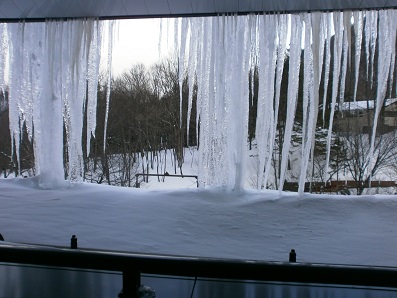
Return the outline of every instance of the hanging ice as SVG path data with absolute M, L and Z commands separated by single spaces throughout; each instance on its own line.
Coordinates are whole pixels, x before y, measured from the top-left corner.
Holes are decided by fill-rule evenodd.
M 95 133 L 96 117 L 96 97 L 97 91 L 101 36 L 101 27 L 98 20 L 74 20 L 72 21 L 49 21 L 45 23 L 32 23 L 8 24 L 6 33 L 10 36 L 10 129 L 15 145 L 15 151 L 18 157 L 22 129 L 25 124 L 29 135 L 34 144 L 34 151 L 36 172 L 39 176 L 39 185 L 44 188 L 52 188 L 64 185 L 66 176 L 70 181 L 83 181 L 83 156 L 82 135 L 84 112 L 84 104 L 87 115 L 87 151 L 89 151 L 89 138 Z M 68 156 L 64 167 L 64 142 L 66 142 Z M 66 140 L 64 140 L 64 127 L 66 132 Z M 88 85 L 88 100 L 86 89 Z
M 325 122 L 325 115 L 327 104 L 328 87 L 329 81 L 330 72 L 331 56 L 331 38 L 332 34 L 331 29 L 333 26 L 333 18 L 332 13 L 326 13 L 326 16 L 324 16 L 324 22 L 326 23 L 325 28 L 326 35 L 325 44 L 325 55 L 324 78 L 324 82 L 322 107 L 322 111 L 323 123 Z
M 256 187 L 261 188 L 271 185 L 272 171 L 279 165 L 279 191 L 283 189 L 284 181 L 289 178 L 287 170 L 296 115 L 302 113 L 303 122 L 299 124 L 302 131 L 299 183 L 299 194 L 303 193 L 313 157 L 318 108 L 322 91 L 323 121 L 328 124 L 325 176 L 327 181 L 335 113 L 345 100 L 356 100 L 362 48 L 366 52 L 367 74 L 370 81 L 378 82 L 369 161 L 372 157 L 379 113 L 387 93 L 387 82 L 394 79 L 396 26 L 393 21 L 397 13 L 393 10 L 361 12 L 322 12 L 287 15 L 236 15 L 185 19 L 174 23 L 174 42 L 178 43 L 180 74 L 179 79 L 181 99 L 183 82 L 188 75 L 188 134 L 195 87 L 197 90 L 197 137 L 199 152 L 199 183 L 203 186 L 212 185 L 235 189 L 243 189 L 245 180 L 248 130 L 248 113 L 250 102 L 249 92 L 254 93 L 254 84 L 259 84 L 255 134 L 258 152 Z M 34 144 L 36 168 L 42 188 L 63 185 L 65 176 L 72 181 L 83 181 L 83 154 L 89 155 L 91 137 L 95 135 L 96 117 L 96 97 L 100 50 L 102 39 L 103 23 L 96 20 L 76 20 L 72 21 L 49 21 L 45 23 L 27 23 L 0 25 L 0 43 L 4 51 L 0 55 L 0 90 L 4 90 L 5 61 L 9 61 L 10 114 L 10 132 L 15 144 L 14 152 L 19 159 L 19 146 L 24 126 Z M 354 84 L 351 98 L 345 97 L 346 77 L 352 50 L 351 30 L 355 35 Z M 276 143 L 280 102 L 285 99 L 287 112 L 282 145 Z M 287 96 L 281 98 L 284 64 L 287 55 L 289 64 Z M 108 66 L 107 109 L 109 109 L 112 47 L 108 46 L 107 57 Z M 82 145 L 84 112 L 87 117 L 87 148 Z M 114 23 L 108 22 L 109 45 L 113 40 Z M 279 157 L 274 158 L 274 150 L 281 150 Z M 329 119 L 325 119 L 326 109 L 330 112 Z M 303 78 L 300 72 L 302 56 Z M 328 92 L 328 85 L 332 85 L 332 93 Z M 106 139 L 107 115 L 104 134 Z M 300 43 L 304 33 L 304 46 Z M 258 79 L 253 75 L 255 70 L 258 74 Z
M 281 81 L 283 66 L 283 53 L 285 49 L 286 15 L 242 16 L 220 16 L 217 20 L 204 18 L 199 21 L 190 20 L 188 28 L 193 35 L 190 40 L 189 49 L 189 106 L 192 102 L 193 74 L 197 76 L 198 97 L 197 102 L 199 127 L 200 169 L 201 185 L 226 185 L 234 189 L 237 175 L 232 165 L 237 161 L 236 131 L 246 136 L 246 122 L 241 122 L 235 107 L 246 99 L 246 95 L 237 100 L 236 94 L 244 94 L 248 89 L 253 93 L 252 72 L 247 74 L 246 69 L 258 68 L 258 96 L 255 137 L 258 149 L 257 188 L 266 187 L 274 162 L 280 162 L 279 190 L 283 190 L 283 183 L 286 178 L 290 147 L 299 90 L 299 75 L 301 48 L 302 22 L 299 18 L 304 18 L 305 28 L 304 62 L 303 95 L 303 113 L 299 193 L 303 193 L 305 181 L 314 155 L 316 122 L 320 98 L 320 85 L 323 84 L 323 120 L 329 123 L 328 127 L 325 174 L 327 181 L 334 119 L 337 108 L 342 106 L 345 99 L 346 74 L 350 63 L 352 48 L 351 26 L 353 26 L 355 41 L 354 100 L 356 96 L 358 74 L 361 55 L 361 45 L 364 36 L 370 78 L 372 77 L 374 58 L 378 34 L 384 36 L 386 28 L 383 23 L 378 26 L 378 12 L 365 12 L 365 26 L 363 26 L 364 12 L 347 12 L 308 13 L 287 16 L 291 34 L 289 46 L 289 70 L 287 104 L 287 113 L 280 161 L 272 159 L 275 142 Z M 395 67 L 394 53 L 390 58 L 378 58 L 386 61 L 382 69 L 378 65 L 377 76 L 380 71 L 386 71 L 383 78 L 386 82 L 393 74 L 384 67 Z M 328 96 L 329 77 L 332 70 L 332 93 Z M 390 23 L 389 36 L 395 37 L 396 29 Z M 384 92 L 378 89 L 378 98 L 384 98 Z M 325 119 L 327 108 L 330 112 L 329 119 Z M 250 62 L 256 65 L 246 66 L 249 57 Z M 239 38 L 243 37 L 248 44 L 244 44 Z
M 287 105 L 287 112 L 283 145 L 282 148 L 282 157 L 280 171 L 280 175 L 279 190 L 282 191 L 286 175 L 287 166 L 291 144 L 291 139 L 297 103 L 299 84 L 299 79 L 301 59 L 301 51 L 302 21 L 299 15 L 291 15 L 291 35 L 296 38 L 291 38 L 289 56 L 288 88 Z
M 368 156 L 368 163 L 369 165 L 368 170 L 369 178 L 374 165 L 373 164 L 373 158 L 378 122 L 380 111 L 384 103 L 387 87 L 388 78 L 390 75 L 390 68 L 392 59 L 392 55 L 395 51 L 395 47 L 391 46 L 396 44 L 391 40 L 395 40 L 395 33 L 392 35 L 393 24 L 395 15 L 388 11 L 379 11 L 379 40 L 382 41 L 378 43 L 379 48 L 378 53 L 378 68 L 377 72 L 378 76 L 377 93 L 374 110 L 374 117 L 371 137 L 370 148 Z
M 261 17 L 259 24 L 259 50 L 258 57 L 259 79 L 260 83 L 259 85 L 257 109 L 256 132 L 256 136 L 258 151 L 257 188 L 266 187 L 273 146 L 273 134 L 275 122 L 274 100 L 275 88 L 275 76 L 277 56 L 277 48 L 276 44 L 277 32 L 276 28 L 277 20 L 277 16 L 271 15 L 266 15 Z
M 108 46 L 107 51 L 108 49 L 107 56 L 107 78 L 106 99 L 106 107 L 105 116 L 104 131 L 103 148 L 103 152 L 107 151 L 106 150 L 107 136 L 107 128 L 109 111 L 110 99 L 111 90 L 112 68 L 112 46 L 114 39 L 114 33 L 113 35 L 115 23 L 114 21 L 110 21 L 107 25 L 107 30 Z
M 210 185 L 225 186 L 236 189 L 242 188 L 244 179 L 248 114 L 248 87 L 244 84 L 249 75 L 249 69 L 250 53 L 249 49 L 251 36 L 248 18 L 240 18 L 236 16 L 229 17 L 189 19 L 189 30 L 194 34 L 190 39 L 189 52 L 189 67 L 196 69 L 197 85 L 197 115 L 199 131 L 199 182 L 201 186 Z M 189 87 L 192 88 L 194 78 L 189 78 Z M 192 92 L 189 96 L 189 111 L 192 101 Z M 231 134 L 227 132 L 228 127 L 236 133 Z M 189 76 L 194 75 L 189 70 Z
M 336 106 L 338 90 L 340 78 L 341 58 L 342 54 L 343 36 L 343 12 L 338 13 L 333 13 L 334 19 L 333 18 L 335 30 L 334 40 L 333 63 L 332 93 L 331 106 L 331 110 L 330 114 L 328 131 L 327 138 L 326 162 L 325 169 L 325 181 L 329 180 L 328 179 L 328 171 L 330 156 L 331 145 L 331 141 L 333 125 L 334 117 Z
M 353 95 L 354 101 L 356 101 L 357 93 L 357 87 L 359 79 L 359 70 L 361 58 L 362 41 L 363 21 L 363 13 L 360 11 L 356 12 L 353 12 L 354 19 L 355 47 L 355 70 L 354 97 Z
M 319 74 L 314 74 L 313 59 L 313 55 L 311 45 L 311 38 L 312 20 L 310 14 L 304 14 L 305 30 L 305 39 L 304 62 L 304 75 L 303 98 L 303 112 L 302 135 L 302 152 L 301 169 L 299 181 L 299 187 L 298 192 L 303 195 L 307 172 L 310 160 L 310 153 L 312 149 L 312 142 L 314 141 L 313 134 L 315 127 L 316 119 L 315 104 L 316 106 L 315 100 L 314 77 Z

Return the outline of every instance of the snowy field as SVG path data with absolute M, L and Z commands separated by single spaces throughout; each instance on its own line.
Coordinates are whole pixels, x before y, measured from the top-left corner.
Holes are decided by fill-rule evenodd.
M 306 195 L 300 199 L 295 193 L 280 193 L 271 191 L 251 191 L 235 192 L 218 189 L 134 189 L 84 183 L 56 190 L 38 189 L 36 178 L 16 179 L 0 179 L 0 232 L 8 242 L 17 242 L 69 246 L 71 236 L 76 233 L 80 248 L 95 248 L 136 252 L 172 254 L 273 261 L 287 261 L 289 252 L 293 247 L 297 252 L 297 262 L 397 266 L 397 196 L 344 196 Z

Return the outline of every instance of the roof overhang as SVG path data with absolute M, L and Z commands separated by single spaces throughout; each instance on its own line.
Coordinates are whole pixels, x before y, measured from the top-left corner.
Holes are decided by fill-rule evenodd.
M 37 21 L 48 19 L 71 18 L 84 18 L 91 17 L 103 19 L 136 18 L 172 17 L 183 16 L 205 16 L 234 13 L 239 14 L 280 12 L 283 13 L 290 13 L 306 11 L 364 10 L 373 9 L 380 9 L 397 8 L 397 0 L 283 0 L 172 0 L 0 0 L 0 19 L 7 22 L 20 20 Z

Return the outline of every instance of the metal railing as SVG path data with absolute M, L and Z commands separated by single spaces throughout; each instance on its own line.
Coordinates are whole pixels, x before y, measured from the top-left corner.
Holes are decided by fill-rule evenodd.
M 197 187 L 199 186 L 198 177 L 197 175 L 177 175 L 165 173 L 166 174 L 151 174 L 139 173 L 135 175 L 136 179 L 136 185 L 135 183 L 136 188 L 139 188 L 140 186 L 139 180 L 139 176 L 156 177 L 163 177 L 164 180 L 165 178 L 166 177 L 171 177 L 188 178 L 194 178 L 196 179 Z
M 54 267 L 113 271 L 123 273 L 123 297 L 137 297 L 137 290 L 140 284 L 140 274 L 154 274 L 168 276 L 177 276 L 258 281 L 334 285 L 397 288 L 397 268 L 389 267 L 352 266 L 317 264 L 274 262 L 210 258 L 125 252 L 85 249 L 72 249 L 59 247 L 15 244 L 0 241 L 0 263 L 24 264 Z

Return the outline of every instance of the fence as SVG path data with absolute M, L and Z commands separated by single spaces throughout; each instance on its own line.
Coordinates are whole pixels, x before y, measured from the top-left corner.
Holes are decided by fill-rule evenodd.
M 176 175 L 165 173 L 167 174 L 151 174 L 139 173 L 135 175 L 136 179 L 136 188 L 139 188 L 140 186 L 139 180 L 139 176 L 144 176 L 151 177 L 149 176 L 158 177 L 163 177 L 163 179 L 166 177 L 171 177 L 188 178 L 195 178 L 197 182 L 197 187 L 199 186 L 198 177 L 197 175 Z
M 350 180 L 340 181 L 318 182 L 306 182 L 304 192 L 314 192 L 318 193 L 329 192 L 334 193 L 332 192 L 337 192 L 349 189 L 354 189 L 358 187 L 365 186 L 365 188 L 380 188 L 397 187 L 397 181 L 373 181 L 360 184 L 356 181 Z M 294 192 L 298 191 L 299 183 L 295 182 L 284 182 L 284 190 L 290 191 L 294 191 Z
M 167 276 L 176 276 L 226 279 L 240 281 L 260 281 L 284 283 L 300 283 L 314 285 L 334 285 L 392 288 L 397 291 L 397 268 L 389 267 L 349 266 L 336 265 L 257 261 L 193 257 L 168 255 L 149 254 L 83 249 L 72 249 L 31 245 L 11 244 L 3 241 L 0 245 L 0 263 L 6 264 L 35 265 L 62 268 L 69 268 L 112 271 L 122 273 L 123 297 L 138 297 L 137 290 L 140 284 L 141 274 L 153 274 Z

